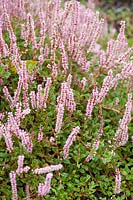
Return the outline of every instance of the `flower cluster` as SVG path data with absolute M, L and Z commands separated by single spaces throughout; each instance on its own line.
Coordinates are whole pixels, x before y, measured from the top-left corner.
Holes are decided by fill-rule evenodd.
M 76 138 L 77 134 L 79 133 L 80 127 L 78 126 L 74 128 L 73 129 L 71 133 L 66 141 L 66 142 L 63 148 L 64 154 L 63 158 L 66 159 L 68 157 L 69 149 L 73 142 Z
M 35 91 L 31 91 L 30 94 L 31 105 L 33 109 L 38 108 L 36 109 L 41 109 L 46 108 L 46 103 L 48 98 L 50 87 L 52 83 L 51 77 L 48 77 L 46 81 L 46 82 L 44 90 L 44 95 L 43 93 L 43 89 L 41 84 L 39 84 L 37 90 L 37 94 L 35 94 Z
M 8 115 L 8 119 L 6 123 L 3 128 L 4 129 L 3 132 L 3 136 L 4 136 L 7 148 L 7 149 L 10 153 L 13 149 L 13 142 L 12 138 L 13 136 L 12 132 L 13 133 L 20 139 L 21 139 L 22 143 L 22 145 L 26 148 L 28 152 L 32 152 L 32 145 L 33 147 L 31 140 L 31 139 L 28 133 L 19 127 L 20 125 L 20 119 L 26 115 L 28 113 L 29 113 L 29 109 L 28 112 L 27 113 L 27 109 L 25 113 L 24 112 L 18 113 L 17 111 L 16 116 L 13 116 L 12 112 L 9 112 Z

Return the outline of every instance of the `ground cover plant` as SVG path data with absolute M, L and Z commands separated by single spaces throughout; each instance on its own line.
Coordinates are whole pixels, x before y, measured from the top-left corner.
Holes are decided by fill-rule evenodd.
M 133 195 L 133 170 L 132 161 L 133 148 L 132 150 L 133 138 L 132 134 L 133 126 L 133 102 L 132 98 L 133 86 L 133 71 L 132 54 L 133 48 L 128 46 L 127 40 L 125 36 L 125 21 L 121 21 L 118 35 L 113 39 L 111 35 L 106 37 L 102 30 L 105 28 L 105 22 L 95 10 L 90 7 L 84 6 L 77 1 L 61 2 L 60 0 L 46 1 L 13 1 L 2 0 L 0 6 L 0 93 L 1 97 L 0 112 L 0 195 L 1 200 L 32 199 L 60 200 L 119 199 L 132 199 Z

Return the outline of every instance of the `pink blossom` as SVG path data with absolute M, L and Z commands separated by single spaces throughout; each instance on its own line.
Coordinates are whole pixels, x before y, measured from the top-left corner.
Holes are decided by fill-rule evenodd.
M 125 106 L 126 106 L 126 109 L 122 119 L 119 120 L 119 126 L 117 130 L 114 138 L 115 146 L 116 147 L 122 146 L 125 145 L 128 140 L 128 124 L 130 123 L 131 119 L 132 103 L 132 94 L 130 94 L 132 93 L 128 94 L 128 98 L 127 102 Z
M 22 81 L 23 83 L 21 76 L 19 76 L 19 79 L 16 91 L 14 92 L 14 96 L 11 106 L 13 109 L 16 105 L 16 104 L 19 100 L 22 86 Z
M 34 25 L 34 21 L 31 14 L 29 12 L 27 15 L 27 35 L 26 46 L 29 40 L 32 44 L 34 49 L 38 48 L 37 47 L 37 43 L 35 34 Z
M 106 56 L 104 51 L 102 49 L 100 52 L 100 56 L 99 54 L 100 58 L 100 65 L 103 66 L 105 65 L 106 60 Z
M 67 78 L 67 83 L 68 87 L 70 87 L 72 80 L 72 75 L 70 73 Z
M 20 62 L 22 63 L 22 69 L 21 73 L 22 77 L 23 89 L 23 104 L 25 109 L 29 108 L 29 104 L 28 100 L 29 102 L 28 93 L 28 73 L 26 67 L 26 62 L 24 61 Z
M 67 103 L 66 101 L 67 110 L 71 112 L 74 112 L 72 111 L 76 110 L 76 104 L 74 100 L 74 96 L 73 91 L 72 89 L 69 89 L 67 97 Z
M 0 24 L 0 54 L 5 57 L 8 56 L 9 52 L 8 46 L 5 42 L 2 35 L 2 27 Z
M 27 200 L 30 200 L 30 189 L 29 185 L 26 184 L 26 196 Z
M 119 194 L 120 192 L 121 181 L 121 177 L 119 168 L 116 169 L 116 173 L 115 184 L 116 182 L 115 190 L 115 194 Z
M 97 103 L 101 103 L 103 99 L 104 99 L 107 94 L 107 92 L 111 89 L 113 78 L 113 73 L 111 69 L 108 73 L 108 74 L 109 75 L 104 78 L 101 90 L 99 92 L 97 100 Z
M 13 200 L 17 200 L 18 199 L 17 190 L 16 176 L 16 173 L 13 171 L 11 171 L 9 175 L 12 188 L 12 198 Z
M 48 77 L 46 81 L 46 82 L 44 90 L 44 95 L 42 101 L 42 107 L 46 108 L 46 102 L 48 98 L 50 87 L 52 83 L 52 81 L 51 77 Z
M 72 132 L 71 133 L 66 141 L 66 142 L 63 148 L 64 152 L 64 154 L 63 158 L 66 159 L 68 157 L 69 149 L 73 142 L 74 140 L 75 142 L 76 137 L 79 132 L 80 128 L 78 125 L 77 127 L 73 128 Z
M 66 20 L 68 15 L 70 11 L 72 6 L 72 2 L 71 1 L 68 5 L 68 1 L 65 5 L 65 9 L 61 19 L 61 25 L 63 26 L 65 24 L 65 20 Z
M 97 86 L 95 85 L 91 95 L 90 94 L 90 99 L 88 101 L 86 109 L 86 116 L 91 117 L 91 116 L 93 109 L 97 102 L 98 94 Z
M 45 31 L 46 33 L 46 25 L 44 17 L 44 15 L 43 11 L 40 11 L 39 15 L 40 23 L 40 38 L 39 45 L 40 47 L 43 46 L 46 35 Z
M 4 131 L 4 126 L 3 123 L 2 125 L 0 121 L 0 140 L 3 135 Z
M 64 113 L 64 105 L 63 104 L 59 104 L 57 110 L 56 122 L 55 129 L 56 134 L 58 134 L 60 131 L 62 126 Z
M 39 183 L 38 190 L 38 196 L 43 196 L 44 194 L 43 190 L 44 192 L 44 183 Z
M 44 51 L 44 58 L 47 58 L 49 54 L 49 49 L 48 45 L 46 45 Z
M 3 88 L 3 92 L 10 104 L 11 102 L 12 104 L 13 100 L 10 94 L 9 93 L 7 86 L 4 86 Z
M 104 19 L 101 19 L 101 20 L 96 28 L 96 29 L 94 33 L 89 47 L 88 52 L 91 52 L 94 47 L 96 42 L 98 38 L 101 33 L 104 22 Z
M 43 134 L 42 129 L 43 131 L 43 126 L 40 125 L 38 136 L 38 140 L 39 142 L 43 140 Z
M 69 92 L 68 86 L 68 82 L 64 82 L 62 83 L 61 84 L 61 94 L 57 99 L 57 104 L 58 102 L 57 109 L 58 107 L 59 104 L 63 104 L 65 106 L 66 105 L 68 90 Z
M 72 15 L 73 13 L 71 25 L 71 30 L 72 28 L 71 32 L 76 32 L 78 27 L 77 26 L 79 22 L 79 8 L 80 10 L 79 4 L 80 6 L 79 2 L 75 1 L 76 2 L 72 2 L 72 7 L 73 11 Z
M 68 45 L 70 46 L 68 46 L 71 56 L 73 57 L 75 49 L 75 44 L 76 46 L 75 39 L 75 35 L 73 34 L 71 34 L 69 38 Z
M 21 38 L 25 40 L 26 40 L 26 39 L 27 35 L 26 37 L 27 32 L 26 34 L 26 28 L 24 24 L 21 24 Z
M 17 174 L 21 174 L 23 171 L 23 165 L 24 159 L 24 155 L 20 155 L 19 157 L 18 155 L 18 167 L 16 171 Z
M 63 41 L 61 41 L 60 50 L 61 48 L 62 58 L 62 64 L 63 70 L 63 74 L 66 75 L 68 67 L 68 60 L 67 56 L 64 45 Z
M 34 110 L 36 107 L 36 98 L 35 91 L 31 91 L 30 93 L 31 105 Z
M 41 183 L 39 183 L 38 190 L 38 195 L 40 196 L 44 196 L 48 193 L 50 192 L 51 186 L 50 187 L 52 176 L 53 178 L 53 174 L 52 173 L 48 173 L 46 176 L 45 184 Z
M 22 144 L 26 149 L 30 154 L 32 151 L 33 145 L 30 138 L 28 133 L 23 130 L 19 130 L 21 141 L 22 139 Z
M 117 61 L 116 59 L 116 63 L 118 63 L 123 62 L 121 63 L 126 62 L 128 61 L 126 60 L 128 60 L 130 56 L 132 51 L 133 51 L 133 47 L 130 48 L 125 52 L 120 55 L 118 59 Z
M 81 81 L 81 89 L 84 90 L 86 85 L 87 80 L 84 76 L 83 79 Z
M 38 85 L 37 98 L 37 108 L 40 109 L 42 108 L 42 103 L 43 99 L 42 92 L 42 85 L 40 84 Z
M 32 171 L 36 174 L 41 174 L 48 173 L 53 171 L 57 171 L 61 169 L 62 169 L 63 165 L 61 164 L 57 164 L 59 165 L 52 165 L 41 168 L 38 168 Z
M 30 168 L 29 166 L 25 166 L 23 169 L 24 174 L 25 173 L 29 173 L 27 172 L 31 169 Z
M 131 62 L 127 62 L 129 63 L 125 63 L 124 66 L 121 71 L 120 74 L 121 79 L 126 79 L 132 76 L 133 74 L 133 63 Z
M 51 143 L 55 142 L 55 138 L 54 137 L 50 137 L 50 141 Z
M 20 115 L 20 119 L 24 119 L 26 115 L 28 115 L 29 114 L 31 110 L 28 108 L 24 110 L 23 110 Z
M 6 145 L 7 147 L 7 149 L 10 153 L 13 149 L 13 145 L 12 136 L 10 130 L 10 128 L 8 124 L 6 124 L 4 128 L 3 136 L 4 136 Z

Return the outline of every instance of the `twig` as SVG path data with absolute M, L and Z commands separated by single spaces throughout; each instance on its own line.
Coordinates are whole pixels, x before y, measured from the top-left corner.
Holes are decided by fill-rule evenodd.
M 119 110 L 112 107 L 107 106 L 103 105 L 101 105 L 102 108 L 106 110 L 110 110 L 115 112 L 121 115 L 123 115 L 123 113 Z

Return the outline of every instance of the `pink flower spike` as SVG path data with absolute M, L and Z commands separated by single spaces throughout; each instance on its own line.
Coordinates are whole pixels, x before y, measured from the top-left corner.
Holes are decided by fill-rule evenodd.
M 23 104 L 25 109 L 29 108 L 29 104 L 28 91 L 28 80 L 29 76 L 28 78 L 28 72 L 26 68 L 26 62 L 25 61 L 21 61 L 22 67 L 21 74 L 22 72 L 21 76 L 22 74 L 22 78 L 23 90 Z
M 32 44 L 34 49 L 37 49 L 37 44 L 35 32 L 34 27 L 34 21 L 32 16 L 29 12 L 27 15 L 27 38 L 26 45 L 28 41 L 29 43 L 29 40 Z
M 7 99 L 10 104 L 12 104 L 13 100 L 10 94 L 9 93 L 8 89 L 5 85 L 3 88 L 3 92 Z
M 117 170 L 116 168 L 116 172 L 115 183 L 116 183 L 115 190 L 115 194 L 119 194 L 120 192 L 121 181 L 121 177 L 119 167 Z
M 50 87 L 52 83 L 52 81 L 51 77 L 48 77 L 45 85 L 44 91 L 44 95 L 42 101 L 42 107 L 46 108 L 46 103 L 48 98 Z
M 26 191 L 26 199 L 29 200 L 30 200 L 30 189 L 29 185 L 26 185 L 26 189 L 25 187 Z
M 45 184 L 41 183 L 39 183 L 38 192 L 38 196 L 44 196 L 50 192 L 51 186 L 50 187 L 52 176 L 53 178 L 53 174 L 52 173 L 48 173 L 46 176 Z
M 11 134 L 9 125 L 6 124 L 4 128 L 3 136 L 4 136 L 7 148 L 7 149 L 10 153 L 13 149 L 13 145 L 12 136 Z
M 76 110 L 76 104 L 74 100 L 74 96 L 72 88 L 71 90 L 70 88 L 68 92 L 68 96 L 67 99 L 68 97 L 66 105 L 67 106 L 67 110 L 71 112 L 74 112 L 72 111 Z
M 42 86 L 43 85 L 39 84 L 37 90 L 38 88 L 37 97 L 37 108 L 40 109 L 42 108 L 43 95 L 42 94 Z
M 69 91 L 68 86 L 68 82 L 64 82 L 62 83 L 61 84 L 61 95 L 57 97 L 57 104 L 58 102 L 57 108 L 58 110 L 59 104 L 63 104 L 65 106 L 66 105 L 67 97 Z
M 125 145 L 128 140 L 128 124 L 129 124 L 131 120 L 132 104 L 132 95 L 130 92 L 128 95 L 128 99 L 126 105 L 125 105 L 126 107 L 125 112 L 122 119 L 119 120 L 119 126 L 117 130 L 114 138 L 114 143 L 115 143 L 114 145 L 116 149 L 117 147 Z
M 32 171 L 36 174 L 41 174 L 48 173 L 53 171 L 57 171 L 61 169 L 62 169 L 63 165 L 61 164 L 57 164 L 59 165 L 53 165 L 47 166 L 43 168 L 38 168 Z
M 13 171 L 11 171 L 9 175 L 11 183 L 12 189 L 12 200 L 17 200 L 18 199 L 17 190 L 16 176 L 16 173 Z
M 21 174 L 23 171 L 23 167 L 24 155 L 20 155 L 19 157 L 18 155 L 18 167 L 16 171 L 17 174 Z
M 66 142 L 63 148 L 64 152 L 64 154 L 63 158 L 66 159 L 68 157 L 69 149 L 73 142 L 74 140 L 75 142 L 76 137 L 79 132 L 80 128 L 78 125 L 77 127 L 73 128 L 72 132 L 71 133 L 66 141 Z
M 97 102 L 98 94 L 98 90 L 96 85 L 94 85 L 94 88 L 91 95 L 90 94 L 90 99 L 88 101 L 86 109 L 86 115 L 87 117 L 91 117 L 91 116 L 93 109 Z
M 61 129 L 63 121 L 64 111 L 64 105 L 63 104 L 59 104 L 58 106 L 57 113 L 56 122 L 55 131 L 57 135 Z
M 83 91 L 86 85 L 87 80 L 84 76 L 83 79 L 81 81 L 81 88 Z
M 72 75 L 70 73 L 67 78 L 67 83 L 68 87 L 70 87 L 72 80 Z
M 43 196 L 44 194 L 43 190 L 44 192 L 44 183 L 39 183 L 38 190 L 38 196 Z
M 38 136 L 38 142 L 42 141 L 43 139 L 43 134 L 42 129 L 43 131 L 43 126 L 40 125 Z
M 31 91 L 30 94 L 31 105 L 34 110 L 36 107 L 36 98 L 35 91 Z

